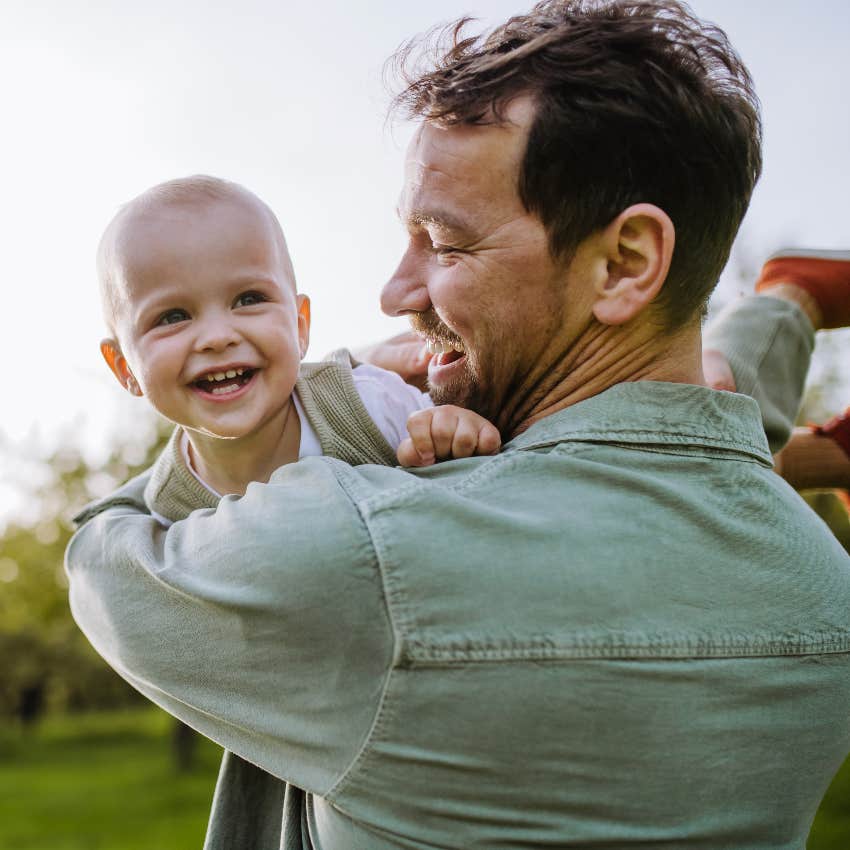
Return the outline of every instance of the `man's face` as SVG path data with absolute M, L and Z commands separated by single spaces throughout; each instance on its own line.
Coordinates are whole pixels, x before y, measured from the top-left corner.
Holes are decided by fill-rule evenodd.
M 117 332 L 123 353 L 144 395 L 163 416 L 189 429 L 224 439 L 246 438 L 285 416 L 307 339 L 308 315 L 304 296 L 296 296 L 286 249 L 264 209 L 248 201 L 236 199 L 186 207 L 170 205 L 136 217 L 124 227 L 116 245 Z
M 565 326 L 564 293 L 568 268 L 550 256 L 544 224 L 523 207 L 516 185 L 534 107 L 526 98 L 512 102 L 506 116 L 511 123 L 501 126 L 461 126 L 442 128 L 423 123 L 409 147 L 399 214 L 409 233 L 409 244 L 398 268 L 382 292 L 382 310 L 391 315 L 408 315 L 413 327 L 437 349 L 429 364 L 429 389 L 435 402 L 465 405 L 503 426 L 510 424 L 513 411 L 527 403 L 526 393 L 533 393 L 569 328 Z

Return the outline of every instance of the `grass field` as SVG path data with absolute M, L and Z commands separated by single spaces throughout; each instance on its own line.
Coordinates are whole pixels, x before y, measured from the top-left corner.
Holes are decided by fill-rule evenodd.
M 822 804 L 812 829 L 807 847 L 811 850 L 848 850 L 850 846 L 850 759 L 848 759 L 835 778 Z
M 33 734 L 0 733 L 0 849 L 5 850 L 201 850 L 221 750 L 206 740 L 199 741 L 195 769 L 179 775 L 173 765 L 168 741 L 173 720 L 158 711 L 147 709 L 46 720 Z
M 171 719 L 152 708 L 131 711 L 49 719 L 27 736 L 15 730 L 0 731 L 0 850 L 201 850 L 220 752 L 214 744 L 199 740 L 195 769 L 179 774 L 173 766 L 169 745 Z M 850 846 L 850 760 L 835 781 L 818 815 L 807 850 L 848 850 Z

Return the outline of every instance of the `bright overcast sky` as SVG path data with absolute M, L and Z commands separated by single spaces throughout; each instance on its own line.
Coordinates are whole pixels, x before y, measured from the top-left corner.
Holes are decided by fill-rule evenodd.
M 287 235 L 300 286 L 313 299 L 313 358 L 341 344 L 353 346 L 402 329 L 378 312 L 378 293 L 400 252 L 403 237 L 394 213 L 407 130 L 385 127 L 386 94 L 381 81 L 382 62 L 401 41 L 435 24 L 468 13 L 493 23 L 528 7 L 517 0 L 432 0 L 428 4 L 396 0 L 293 2 L 289 0 L 209 0 L 69 3 L 58 0 L 0 3 L 0 101 L 2 108 L 0 220 L 6 299 L 0 318 L 0 351 L 7 366 L 0 432 L 0 463 L 50 446 L 61 436 L 82 442 L 90 452 L 133 421 L 141 403 L 124 396 L 99 359 L 97 344 L 102 334 L 92 258 L 101 231 L 117 206 L 155 182 L 200 171 L 243 182 L 275 209 Z M 754 75 L 765 118 L 765 171 L 742 232 L 740 254 L 755 263 L 781 244 L 850 248 L 850 111 L 847 92 L 850 79 L 850 2 L 836 0 L 694 0 L 695 12 L 724 26 Z

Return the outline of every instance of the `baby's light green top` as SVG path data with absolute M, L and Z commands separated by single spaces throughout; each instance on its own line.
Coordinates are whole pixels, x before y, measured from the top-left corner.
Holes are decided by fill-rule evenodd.
M 144 694 L 239 756 L 222 772 L 207 847 L 234 850 L 311 847 L 334 850 L 401 848 L 803 848 L 818 801 L 850 746 L 850 559 L 794 492 L 773 471 L 757 405 L 751 398 L 690 386 L 645 382 L 620 385 L 541 421 L 507 444 L 499 456 L 447 462 L 419 472 L 314 457 L 277 470 L 270 481 L 164 529 L 148 516 L 142 500 L 146 475 L 129 483 L 77 533 L 67 553 L 74 616 L 99 652 Z M 253 763 L 292 784 L 252 784 Z

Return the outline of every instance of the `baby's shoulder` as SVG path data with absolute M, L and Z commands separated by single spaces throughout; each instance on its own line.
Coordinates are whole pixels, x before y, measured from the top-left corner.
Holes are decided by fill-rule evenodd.
M 355 388 L 371 418 L 394 448 L 407 436 L 407 420 L 412 413 L 433 406 L 429 395 L 404 382 L 397 374 L 369 364 L 362 364 L 355 367 L 352 375 Z

